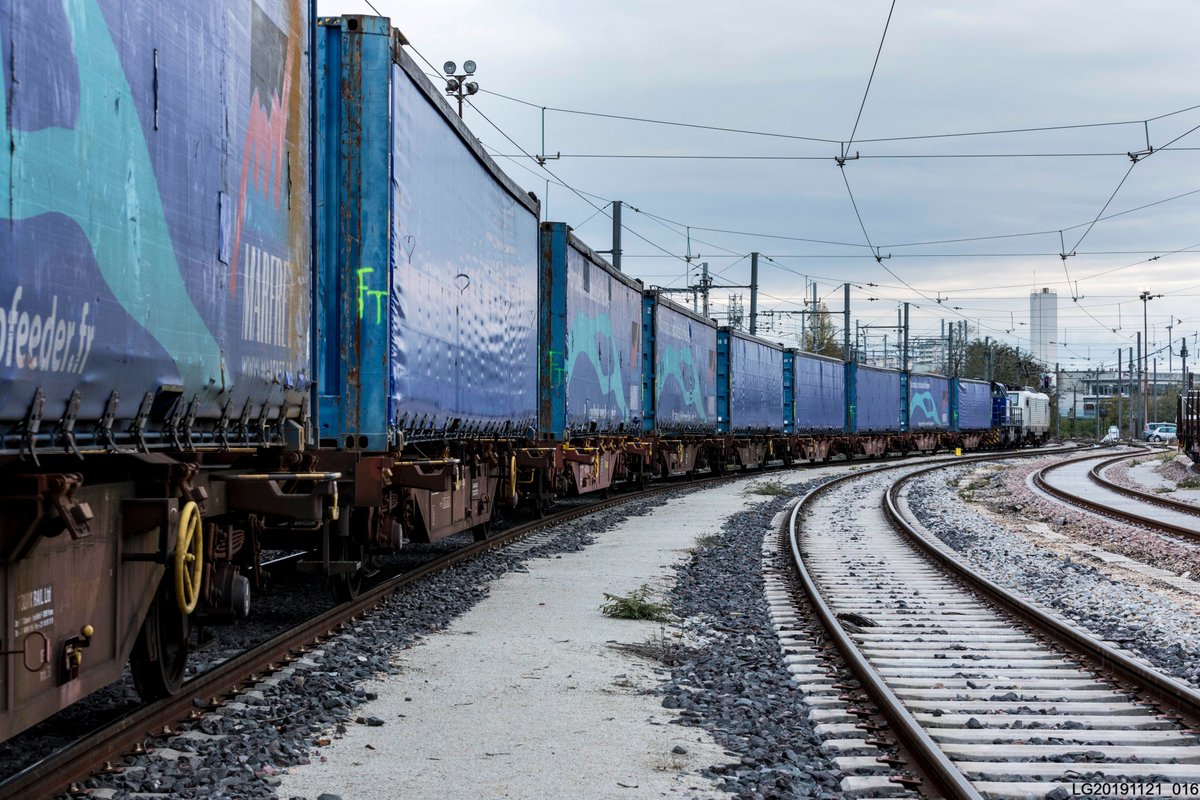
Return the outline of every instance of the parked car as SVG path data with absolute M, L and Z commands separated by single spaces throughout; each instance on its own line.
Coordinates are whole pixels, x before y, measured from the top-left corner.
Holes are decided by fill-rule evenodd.
M 1145 437 L 1147 441 L 1154 442 L 1174 442 L 1177 438 L 1177 431 L 1176 424 L 1170 423 L 1152 423 L 1146 426 Z
M 1101 441 L 1104 442 L 1116 442 L 1120 440 L 1121 436 L 1120 428 L 1117 426 L 1109 426 L 1105 435 Z

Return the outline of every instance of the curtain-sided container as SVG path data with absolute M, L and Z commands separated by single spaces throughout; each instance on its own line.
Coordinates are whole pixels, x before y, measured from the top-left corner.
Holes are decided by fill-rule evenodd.
M 541 432 L 559 440 L 591 433 L 640 432 L 642 419 L 642 283 L 619 272 L 573 235 L 566 223 L 543 223 L 541 231 L 539 334 L 541 361 L 539 372 L 539 423 Z
M 954 379 L 953 385 L 955 392 L 953 407 L 955 412 L 955 430 L 964 431 L 986 430 L 992 427 L 992 386 L 987 382 L 963 379 Z
M 717 411 L 716 407 L 717 331 L 716 324 L 652 291 L 646 291 L 643 302 L 643 428 L 648 431 L 662 433 L 710 433 L 717 431 Z
M 904 404 L 902 380 L 902 373 L 892 370 L 856 365 L 851 366 L 851 386 L 853 433 L 901 432 L 902 428 L 901 412 Z
M 536 414 L 537 203 L 500 170 L 401 46 L 401 38 L 383 18 L 348 16 L 321 19 L 317 42 L 319 307 L 320 437 L 355 449 L 381 449 L 402 440 L 477 434 L 531 434 Z
M 910 373 L 908 377 L 908 429 L 912 431 L 929 430 L 949 430 L 951 425 L 950 414 L 950 381 L 944 377 L 930 374 Z
M 787 357 L 793 358 L 793 432 L 803 434 L 842 433 L 846 426 L 846 365 L 842 361 L 810 353 L 793 351 Z
M 719 431 L 736 433 L 781 432 L 785 430 L 784 400 L 783 395 L 784 373 L 783 365 L 784 353 L 782 346 L 724 327 L 718 330 L 717 406 Z
M 0 13 L 3 149 L 0 176 L 0 425 L 45 420 L 26 443 L 72 429 L 79 442 L 159 444 L 184 436 L 197 446 L 215 443 L 236 426 L 268 440 L 278 434 L 282 417 L 299 418 L 309 385 L 311 212 L 309 94 L 310 4 L 272 0 L 161 4 L 144 0 L 81 0 L 76 2 L 6 3 Z

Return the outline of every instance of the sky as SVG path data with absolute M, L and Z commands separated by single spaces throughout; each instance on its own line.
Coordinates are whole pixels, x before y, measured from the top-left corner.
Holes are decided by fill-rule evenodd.
M 818 0 L 711 2 L 465 0 L 452 4 L 371 0 L 430 64 L 475 60 L 480 91 L 463 111 L 466 123 L 510 177 L 542 198 L 544 218 L 568 223 L 596 251 L 611 248 L 611 200 L 623 201 L 623 269 L 648 284 L 678 288 L 694 285 L 705 262 L 719 287 L 748 284 L 751 251 L 760 255 L 759 335 L 795 345 L 803 301 L 813 282 L 830 311 L 842 311 L 842 283 L 851 282 L 851 316 L 860 326 L 895 326 L 898 304 L 910 302 L 910 336 L 939 336 L 943 324 L 964 320 L 976 336 L 1029 349 L 1029 293 L 1047 286 L 1058 296 L 1057 358 L 1064 369 L 1111 367 L 1147 322 L 1150 354 L 1167 370 L 1169 333 L 1175 371 L 1183 334 L 1191 354 L 1200 357 L 1200 9 L 1196 0 L 953 2 L 949 0 Z M 375 13 L 365 0 L 317 0 L 320 15 Z M 712 315 L 726 315 L 731 294 L 750 304 L 746 288 L 714 288 Z M 896 332 L 878 327 L 869 332 L 875 349 Z

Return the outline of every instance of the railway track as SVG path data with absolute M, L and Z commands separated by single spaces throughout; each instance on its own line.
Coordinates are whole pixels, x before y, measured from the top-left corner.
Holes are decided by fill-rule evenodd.
M 739 479 L 758 474 L 741 471 L 719 476 L 699 477 L 684 484 L 672 483 L 588 503 L 568 503 L 559 512 L 495 533 L 484 541 L 472 543 L 365 589 L 354 601 L 337 606 L 226 661 L 188 681 L 178 695 L 134 711 L 20 771 L 0 779 L 0 800 L 11 798 L 47 797 L 62 793 L 83 794 L 81 782 L 93 774 L 115 769 L 125 755 L 139 752 L 149 740 L 171 735 L 181 722 L 195 722 L 252 685 L 300 659 L 326 639 L 354 626 L 356 620 L 395 592 L 487 551 L 508 546 L 526 550 L 548 540 L 542 531 L 550 526 L 625 503 L 682 488 Z M 276 559 L 282 566 L 297 556 L 289 553 Z
M 183 721 L 195 721 L 217 708 L 249 686 L 304 657 L 308 650 L 353 625 L 356 619 L 395 592 L 480 553 L 524 540 L 516 545 L 519 550 L 526 541 L 536 545 L 540 529 L 626 502 L 679 488 L 678 484 L 656 487 L 583 506 L 577 506 L 496 534 L 482 542 L 474 543 L 365 590 L 355 601 L 335 607 L 189 680 L 177 696 L 137 710 L 97 730 L 64 749 L 0 781 L 0 799 L 51 796 L 61 792 L 81 792 L 79 784 L 92 774 L 111 769 L 127 754 L 137 752 L 149 740 L 168 735 Z M 727 475 L 700 478 L 686 484 L 692 486 L 747 477 L 747 473 L 739 472 Z M 282 564 L 295 557 L 293 553 L 279 558 Z
M 1200 792 L 1200 738 L 1188 725 L 1200 720 L 1200 693 L 1019 598 L 976 573 L 939 542 L 926 539 L 908 520 L 903 490 L 907 480 L 945 465 L 923 468 L 894 467 L 899 479 L 877 474 L 847 476 L 808 493 L 792 511 L 787 538 L 800 583 L 846 663 L 895 738 L 905 763 L 919 774 L 897 779 L 931 794 L 954 798 L 1108 796 L 1157 794 L 1192 796 Z M 847 773 L 847 790 L 877 786 L 881 756 L 862 754 L 868 742 L 841 742 L 839 764 Z M 838 726 L 843 737 L 860 737 L 855 725 Z M 863 716 L 862 708 L 847 710 L 846 721 Z M 847 507 L 862 509 L 852 520 L 844 513 Z
M 1032 474 L 1031 481 L 1036 488 L 1063 502 L 1115 519 L 1193 540 L 1200 540 L 1200 507 L 1157 495 L 1128 488 L 1107 480 L 1103 475 L 1105 469 L 1124 460 L 1136 457 L 1141 454 L 1115 456 L 1093 455 L 1046 466 Z
M 483 541 L 472 543 L 364 590 L 353 602 L 345 603 L 316 616 L 189 680 L 178 695 L 140 708 L 0 782 L 0 800 L 11 798 L 51 797 L 62 793 L 83 794 L 80 783 L 92 774 L 112 769 L 125 755 L 139 752 L 148 740 L 171 734 L 180 722 L 197 720 L 251 685 L 305 656 L 306 652 L 330 636 L 337 635 L 392 594 L 467 559 L 535 534 L 542 528 L 596 512 L 632 500 L 678 489 L 680 485 L 668 485 L 575 507 L 499 532 Z M 746 476 L 740 473 L 728 477 L 699 479 L 688 486 Z

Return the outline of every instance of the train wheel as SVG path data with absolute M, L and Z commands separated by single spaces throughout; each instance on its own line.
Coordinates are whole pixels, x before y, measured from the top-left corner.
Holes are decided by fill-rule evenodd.
M 475 542 L 480 542 L 484 541 L 489 537 L 491 530 L 491 525 L 490 521 L 486 521 L 474 526 L 470 529 Z
M 184 680 L 189 648 L 189 617 L 180 610 L 176 601 L 173 577 L 169 575 L 161 583 L 142 626 L 130 656 L 130 667 L 136 690 L 143 700 L 150 702 L 175 694 L 180 688 Z
M 356 571 L 330 576 L 330 586 L 333 598 L 338 603 L 350 602 L 358 597 L 362 590 L 364 581 L 364 570 L 361 566 Z M 362 545 L 354 541 L 354 536 L 334 537 L 331 543 L 331 560 L 338 561 L 358 561 L 360 565 L 364 563 L 365 553 Z

